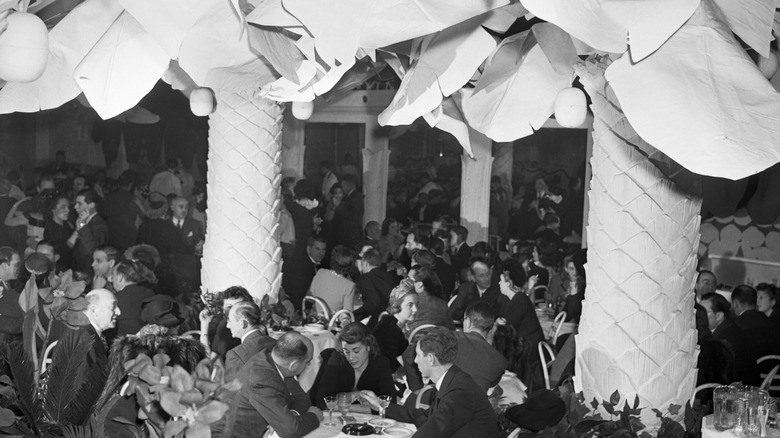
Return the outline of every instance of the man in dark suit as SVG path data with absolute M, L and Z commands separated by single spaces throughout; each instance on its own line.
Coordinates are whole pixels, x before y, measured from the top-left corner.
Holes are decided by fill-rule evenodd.
M 261 350 L 273 348 L 275 340 L 263 333 L 266 328 L 262 326 L 261 309 L 252 301 L 244 301 L 232 306 L 227 316 L 227 326 L 233 337 L 241 340 L 241 344 L 227 352 L 225 362 L 225 380 L 230 382 L 247 361 Z
M 381 254 L 375 249 L 371 247 L 367 247 L 362 253 L 361 257 L 357 261 L 357 266 L 361 274 L 357 280 L 357 286 L 362 298 L 363 305 L 358 309 L 354 311 L 355 320 L 358 321 L 371 316 L 368 326 L 373 327 L 378 320 L 379 316 L 383 311 L 387 310 L 390 294 L 394 287 L 401 281 L 397 276 L 380 268 L 382 261 Z
M 771 321 L 764 313 L 757 310 L 757 292 L 753 287 L 745 285 L 739 285 L 732 292 L 731 298 L 734 317 L 734 322 L 744 334 L 748 343 L 747 345 L 753 355 L 757 358 L 771 354 L 780 354 L 780 342 L 778 342 L 778 336 Z
M 57 338 L 76 337 L 80 339 L 87 338 L 91 346 L 86 358 L 88 367 L 99 366 L 107 366 L 109 347 L 104 336 L 104 332 L 115 327 L 117 318 L 121 314 L 115 295 L 107 289 L 94 289 L 85 295 L 88 302 L 87 308 L 83 312 L 90 323 L 74 329 L 53 330 L 53 333 L 57 333 Z
M 78 214 L 78 218 L 76 226 L 76 230 L 67 241 L 68 246 L 73 248 L 74 269 L 92 275 L 94 270 L 91 265 L 93 260 L 93 251 L 99 247 L 106 245 L 109 239 L 109 232 L 107 223 L 97 214 L 97 207 L 96 205 L 99 200 L 97 193 L 93 190 L 88 189 L 80 191 L 75 200 L 75 209 Z
M 761 382 L 756 362 L 758 356 L 749 346 L 748 340 L 743 331 L 736 325 L 731 317 L 731 306 L 724 297 L 716 293 L 708 293 L 700 297 L 700 305 L 705 309 L 708 319 L 708 324 L 713 338 L 725 342 L 733 350 L 735 360 L 734 369 L 735 379 L 749 385 L 759 385 Z
M 335 214 L 336 232 L 336 244 L 341 244 L 353 249 L 362 241 L 363 231 L 364 202 L 363 195 L 357 189 L 355 176 L 350 174 L 342 176 L 341 182 L 345 195 L 343 200 L 336 210 Z
M 502 354 L 487 341 L 487 334 L 492 328 L 496 318 L 496 311 L 486 303 L 477 301 L 466 309 L 463 324 L 463 332 L 455 332 L 458 344 L 458 351 L 454 361 L 455 365 L 471 376 L 474 380 L 485 392 L 499 383 L 508 363 Z
M 455 268 L 457 275 L 459 275 L 463 269 L 469 266 L 471 255 L 471 248 L 466 242 L 468 235 L 468 230 L 462 226 L 454 226 L 450 232 L 451 238 L 450 244 L 451 250 L 451 258 L 450 258 L 453 268 Z
M 243 438 L 262 436 L 269 425 L 282 438 L 300 438 L 317 428 L 323 417 L 322 412 L 311 404 L 309 397 L 302 389 L 294 377 L 300 374 L 312 360 L 313 346 L 310 340 L 296 332 L 288 332 L 280 337 L 273 349 L 262 350 L 253 356 L 240 370 L 237 377 L 243 383 L 240 391 L 236 395 L 236 407 L 227 414 L 227 418 L 212 426 L 212 436 L 220 436 L 227 428 L 230 437 Z
M 443 259 L 444 249 L 444 242 L 439 238 L 435 237 L 431 239 L 430 246 L 430 252 L 435 256 L 434 269 L 442 285 L 443 298 L 449 300 L 455 291 L 455 288 L 457 273 L 454 267 Z
M 0 310 L 0 345 L 8 339 L 12 337 L 17 337 L 21 335 L 23 326 L 24 314 L 19 304 L 19 300 L 20 292 L 15 284 L 20 272 L 21 260 L 17 251 L 10 247 L 0 247 Z
M 483 301 L 487 303 L 497 310 L 500 293 L 500 288 L 492 284 L 492 270 L 484 261 L 474 261 L 471 266 L 471 273 L 475 280 L 460 285 L 457 290 L 457 297 L 450 309 L 455 320 L 462 320 L 466 308 L 475 301 Z
M 283 267 L 283 271 L 282 286 L 286 295 L 292 302 L 297 312 L 300 311 L 302 302 L 308 291 L 315 274 L 325 256 L 327 247 L 327 243 L 324 237 L 317 235 L 313 235 L 308 239 L 306 250 L 293 258 L 290 263 L 286 263 Z
M 417 427 L 417 432 L 412 437 L 438 438 L 469 438 L 473 437 L 490 438 L 499 436 L 497 418 L 484 390 L 477 385 L 472 378 L 453 363 L 458 352 L 458 342 L 454 333 L 446 328 L 435 328 L 424 335 L 417 344 L 415 361 L 425 379 L 434 382 L 436 389 L 436 394 L 429 409 L 415 409 L 391 403 L 386 410 L 387 417 L 400 421 L 414 423 Z M 380 408 L 377 396 L 370 391 L 361 391 L 361 395 L 375 410 Z

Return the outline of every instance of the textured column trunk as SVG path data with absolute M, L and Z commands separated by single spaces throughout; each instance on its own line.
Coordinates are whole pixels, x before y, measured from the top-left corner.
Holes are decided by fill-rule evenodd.
M 605 59 L 579 67 L 578 72 L 592 100 L 594 117 L 592 170 L 588 238 L 587 288 L 577 342 L 576 376 L 575 385 L 577 391 L 583 391 L 586 399 L 608 400 L 616 389 L 624 400 L 633 400 L 635 394 L 639 396 L 646 424 L 651 427 L 658 423 L 649 407 L 665 411 L 671 403 L 682 405 L 691 397 L 695 385 L 698 350 L 695 324 L 693 291 L 699 234 L 701 200 L 696 191 L 698 179 L 638 137 L 622 112 L 616 98 L 604 80 Z
M 217 94 L 217 109 L 210 117 L 209 145 L 207 233 L 203 254 L 202 283 L 208 291 L 217 292 L 234 285 L 245 286 L 257 299 L 269 294 L 275 301 L 281 282 L 281 250 L 278 236 L 281 140 L 282 120 L 282 107 L 274 101 L 235 93 Z

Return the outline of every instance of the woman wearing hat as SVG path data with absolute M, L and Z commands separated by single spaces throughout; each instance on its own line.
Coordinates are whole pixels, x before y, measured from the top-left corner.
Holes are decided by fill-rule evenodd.
M 321 354 L 322 364 L 315 381 L 310 391 L 312 402 L 322 409 L 326 409 L 324 398 L 330 396 L 334 396 L 342 392 L 350 392 L 362 390 L 370 390 L 379 395 L 392 396 L 394 402 L 396 393 L 390 368 L 390 361 L 384 356 L 380 354 L 380 350 L 376 340 L 367 327 L 359 321 L 346 325 L 339 335 L 339 340 L 341 344 L 341 351 L 332 348 L 324 350 Z
M 400 363 L 395 359 L 405 351 L 408 346 L 406 325 L 415 318 L 419 301 L 418 296 L 414 289 L 414 282 L 409 279 L 405 279 L 392 290 L 389 299 L 388 313 L 382 315 L 374 330 L 373 334 L 376 339 L 382 354 L 390 360 L 391 369 L 394 371 L 400 367 Z

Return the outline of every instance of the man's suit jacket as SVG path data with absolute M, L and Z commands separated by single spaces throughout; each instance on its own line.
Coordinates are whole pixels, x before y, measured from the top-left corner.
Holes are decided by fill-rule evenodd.
M 455 293 L 455 288 L 457 272 L 454 267 L 445 261 L 442 257 L 436 256 L 435 272 L 439 278 L 442 285 L 443 298 L 447 300 Z
M 198 242 L 204 239 L 205 235 L 201 223 L 188 217 L 184 219 L 181 230 L 176 226 L 172 218 L 158 219 L 148 221 L 139 228 L 137 242 L 150 244 L 156 247 L 162 257 L 171 263 L 175 275 L 180 278 L 192 279 L 197 277 L 199 270 L 199 257 L 196 253 L 195 246 Z
M 502 354 L 485 340 L 480 334 L 471 332 L 468 333 L 457 331 L 456 336 L 458 344 L 458 351 L 453 363 L 473 378 L 477 385 L 485 391 L 497 385 L 507 367 L 508 363 Z
M 290 263 L 284 263 L 283 270 L 282 286 L 286 294 L 295 307 L 296 311 L 300 311 L 303 298 L 305 297 L 310 287 L 317 270 L 317 268 L 309 256 L 307 250 L 300 254 L 296 254 Z
M 307 412 L 311 405 L 309 398 L 294 378 L 283 379 L 272 359 L 270 350 L 262 350 L 253 356 L 242 368 L 236 376 L 242 383 L 241 389 L 236 396 L 236 406 L 227 415 L 227 426 L 232 427 L 230 436 L 237 438 L 250 438 L 262 436 L 269 424 L 281 438 L 301 438 L 318 427 L 319 421 L 315 414 Z M 221 436 L 222 423 L 218 423 L 212 430 L 214 436 Z
M 363 240 L 363 227 L 364 201 L 362 193 L 354 189 L 351 193 L 345 196 L 341 204 L 336 208 L 334 220 L 336 227 L 336 240 L 335 244 L 341 244 L 353 249 Z
M 357 287 L 362 299 L 363 305 L 353 313 L 357 322 L 367 317 L 371 317 L 369 327 L 375 326 L 379 315 L 383 311 L 387 310 L 390 292 L 397 286 L 400 280 L 397 276 L 378 267 L 366 273 L 359 276 L 357 280 Z
M 471 257 L 471 248 L 467 243 L 463 243 L 457 251 L 452 253 L 450 258 L 453 269 L 454 267 L 458 275 L 460 275 L 461 270 L 469 266 L 469 262 Z
M 14 282 L 8 282 L 0 281 L 0 287 L 1 291 L 0 296 L 0 316 L 0 346 L 8 340 L 16 338 L 21 339 L 24 318 L 24 314 L 18 302 L 20 294 L 16 289 Z
M 457 365 L 453 365 L 445 374 L 440 388 L 437 392 L 431 407 L 426 410 L 409 408 L 392 403 L 386 410 L 387 417 L 404 422 L 413 423 L 417 426 L 417 430 L 413 436 L 419 438 L 471 438 L 475 437 L 486 438 L 499 437 L 499 432 L 497 418 L 485 392 L 474 381 L 468 374 L 459 369 Z
M 756 361 L 758 357 L 755 352 L 749 346 L 748 340 L 744 333 L 735 323 L 732 319 L 726 319 L 712 331 L 713 338 L 724 341 L 732 348 L 735 358 L 735 378 L 745 384 L 759 386 L 761 381 Z
M 238 373 L 243 366 L 257 353 L 262 350 L 266 349 L 270 350 L 275 344 L 275 340 L 268 336 L 262 335 L 258 330 L 248 335 L 241 344 L 227 352 L 225 362 L 225 381 L 231 381 Z
M 93 273 L 92 263 L 94 250 L 101 246 L 106 245 L 109 239 L 109 231 L 107 223 L 96 213 L 84 227 L 77 231 L 78 238 L 73 249 L 74 266 L 76 270 L 92 275 Z
M 533 302 L 523 293 L 518 293 L 510 300 L 504 295 L 499 296 L 498 315 L 506 319 L 507 324 L 513 326 L 518 334 L 522 336 L 533 345 L 537 345 L 539 341 L 544 340 L 544 334 L 534 309 Z
M 155 295 L 155 292 L 148 288 L 137 284 L 132 284 L 127 286 L 116 294 L 117 300 L 117 305 L 121 312 L 116 321 L 116 328 L 105 331 L 105 335 L 110 345 L 115 337 L 132 334 L 136 334 L 145 324 L 141 317 L 141 307 L 144 300 Z
M 471 303 L 478 301 L 482 301 L 487 303 L 493 307 L 498 312 L 498 301 L 501 294 L 498 286 L 493 285 L 487 289 L 481 297 L 480 296 L 476 283 L 472 281 L 461 284 L 457 290 L 457 298 L 451 307 L 452 316 L 456 320 L 463 320 L 465 310 Z

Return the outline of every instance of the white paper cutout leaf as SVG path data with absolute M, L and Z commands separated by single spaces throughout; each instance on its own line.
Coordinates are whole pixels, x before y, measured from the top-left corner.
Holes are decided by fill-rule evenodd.
M 211 6 L 213 2 L 209 0 L 167 0 L 163 1 L 151 0 L 119 0 L 120 4 L 139 22 L 148 33 L 152 35 L 168 54 L 170 59 L 176 59 L 179 55 L 179 49 L 187 33 Z M 220 7 L 231 9 L 226 3 Z
M 317 53 L 325 64 L 332 66 L 345 62 L 354 57 L 357 50 L 360 32 L 365 22 L 367 10 L 371 6 L 365 4 L 365 0 L 341 0 L 337 1 L 317 0 L 282 0 L 283 7 L 299 20 L 313 36 Z
M 57 24 L 49 33 L 49 59 L 43 75 L 35 81 L 28 83 L 7 83 L 0 91 L 0 113 L 21 112 L 35 112 L 58 107 L 81 94 L 81 90 L 75 80 L 74 73 L 76 67 L 116 19 L 122 11 L 121 5 L 112 0 L 87 0 L 76 7 Z
M 303 24 L 283 7 L 281 0 L 264 0 L 255 5 L 255 9 L 251 13 L 246 16 L 246 20 L 251 23 L 264 26 L 270 26 L 281 27 L 289 29 L 295 27 L 303 29 Z
M 715 4 L 719 7 L 732 31 L 763 57 L 769 57 L 769 44 L 772 39 L 772 29 L 774 22 L 776 0 L 714 0 Z
M 634 62 L 639 62 L 656 50 L 676 31 L 688 20 L 699 5 L 700 0 L 602 0 L 602 7 L 607 16 L 620 27 L 628 30 L 628 35 L 631 57 Z
M 573 70 L 573 65 L 580 60 L 577 55 L 577 51 L 569 34 L 554 24 L 548 23 L 540 23 L 534 25 L 531 29 L 536 40 L 556 73 L 563 74 L 571 74 Z
M 561 28 L 586 44 L 598 50 L 615 53 L 623 53 L 627 48 L 627 29 L 614 22 L 602 8 L 600 0 L 522 0 L 523 5 L 534 15 Z
M 272 28 L 249 25 L 249 41 L 251 46 L 260 54 L 269 61 L 272 66 L 284 77 L 290 80 L 291 82 L 300 84 L 300 80 L 297 74 L 300 64 L 306 59 L 296 45 L 295 41 L 278 28 Z
M 502 34 L 506 32 L 517 19 L 524 16 L 528 11 L 519 3 L 514 3 L 506 6 L 494 9 L 485 14 L 487 17 L 483 24 L 483 26 L 495 32 Z
M 154 86 L 169 66 L 170 58 L 162 47 L 140 25 L 130 14 L 124 11 L 97 43 L 75 70 L 76 80 L 93 108 L 104 119 L 109 119 L 135 106 Z
M 181 68 L 176 60 L 171 60 L 168 68 L 161 78 L 175 90 L 185 91 L 185 95 L 189 95 L 189 91 L 190 91 L 198 86 L 187 73 Z
M 610 65 L 605 74 L 630 122 L 641 137 L 686 168 L 696 173 L 733 179 L 740 179 L 758 172 L 780 161 L 780 150 L 776 146 L 776 139 L 780 137 L 780 96 L 763 76 L 733 36 L 725 23 L 717 21 L 718 13 L 703 1 L 693 17 L 655 53 L 639 63 L 632 64 L 625 56 Z
M 553 112 L 555 98 L 561 89 L 570 86 L 572 73 L 560 74 L 555 71 L 530 31 L 526 31 L 503 40 L 499 46 L 487 61 L 481 77 L 472 92 L 463 96 L 462 108 L 470 126 L 495 141 L 512 141 L 530 135 L 542 126 Z
M 304 85 L 297 84 L 284 77 L 279 78 L 265 85 L 261 88 L 260 93 L 264 97 L 282 102 L 291 101 L 310 101 L 314 99 L 315 95 L 311 83 L 315 78 L 324 76 L 320 71 L 320 66 L 315 62 L 307 60 L 302 63 L 297 73 L 298 76 Z
M 423 115 L 423 117 L 429 125 L 449 133 L 455 137 L 469 156 L 473 158 L 473 154 L 469 134 L 469 128 L 462 111 L 461 104 L 462 95 L 470 92 L 470 89 L 462 89 L 450 96 L 445 98 L 440 106 L 430 113 Z
M 216 92 L 223 87 L 237 92 L 239 85 L 250 87 L 246 89 L 257 89 L 280 77 L 267 60 L 261 59 L 249 44 L 249 33 L 229 4 L 217 2 L 203 15 L 187 33 L 181 45 L 179 59 L 179 64 L 198 85 L 211 88 Z M 222 81 L 230 79 L 229 69 L 236 66 L 237 83 L 227 83 Z M 247 81 L 251 76 L 262 82 L 251 84 Z M 254 73 L 248 69 L 249 65 L 257 69 Z M 211 70 L 220 70 L 211 75 Z
M 278 76 L 267 61 L 261 58 L 257 58 L 244 65 L 238 66 L 222 67 L 218 67 L 210 69 L 198 85 L 203 87 L 207 87 L 213 90 L 241 93 L 240 92 L 256 90 L 261 86 L 258 84 L 266 84 L 270 83 L 278 78 Z
M 496 41 L 480 26 L 481 20 L 473 19 L 446 29 L 438 33 L 423 38 L 419 57 L 412 65 L 405 76 L 390 105 L 378 116 L 380 125 L 396 125 L 409 124 L 422 115 L 433 110 L 441 104 L 443 97 L 452 94 L 464 85 L 496 46 Z

